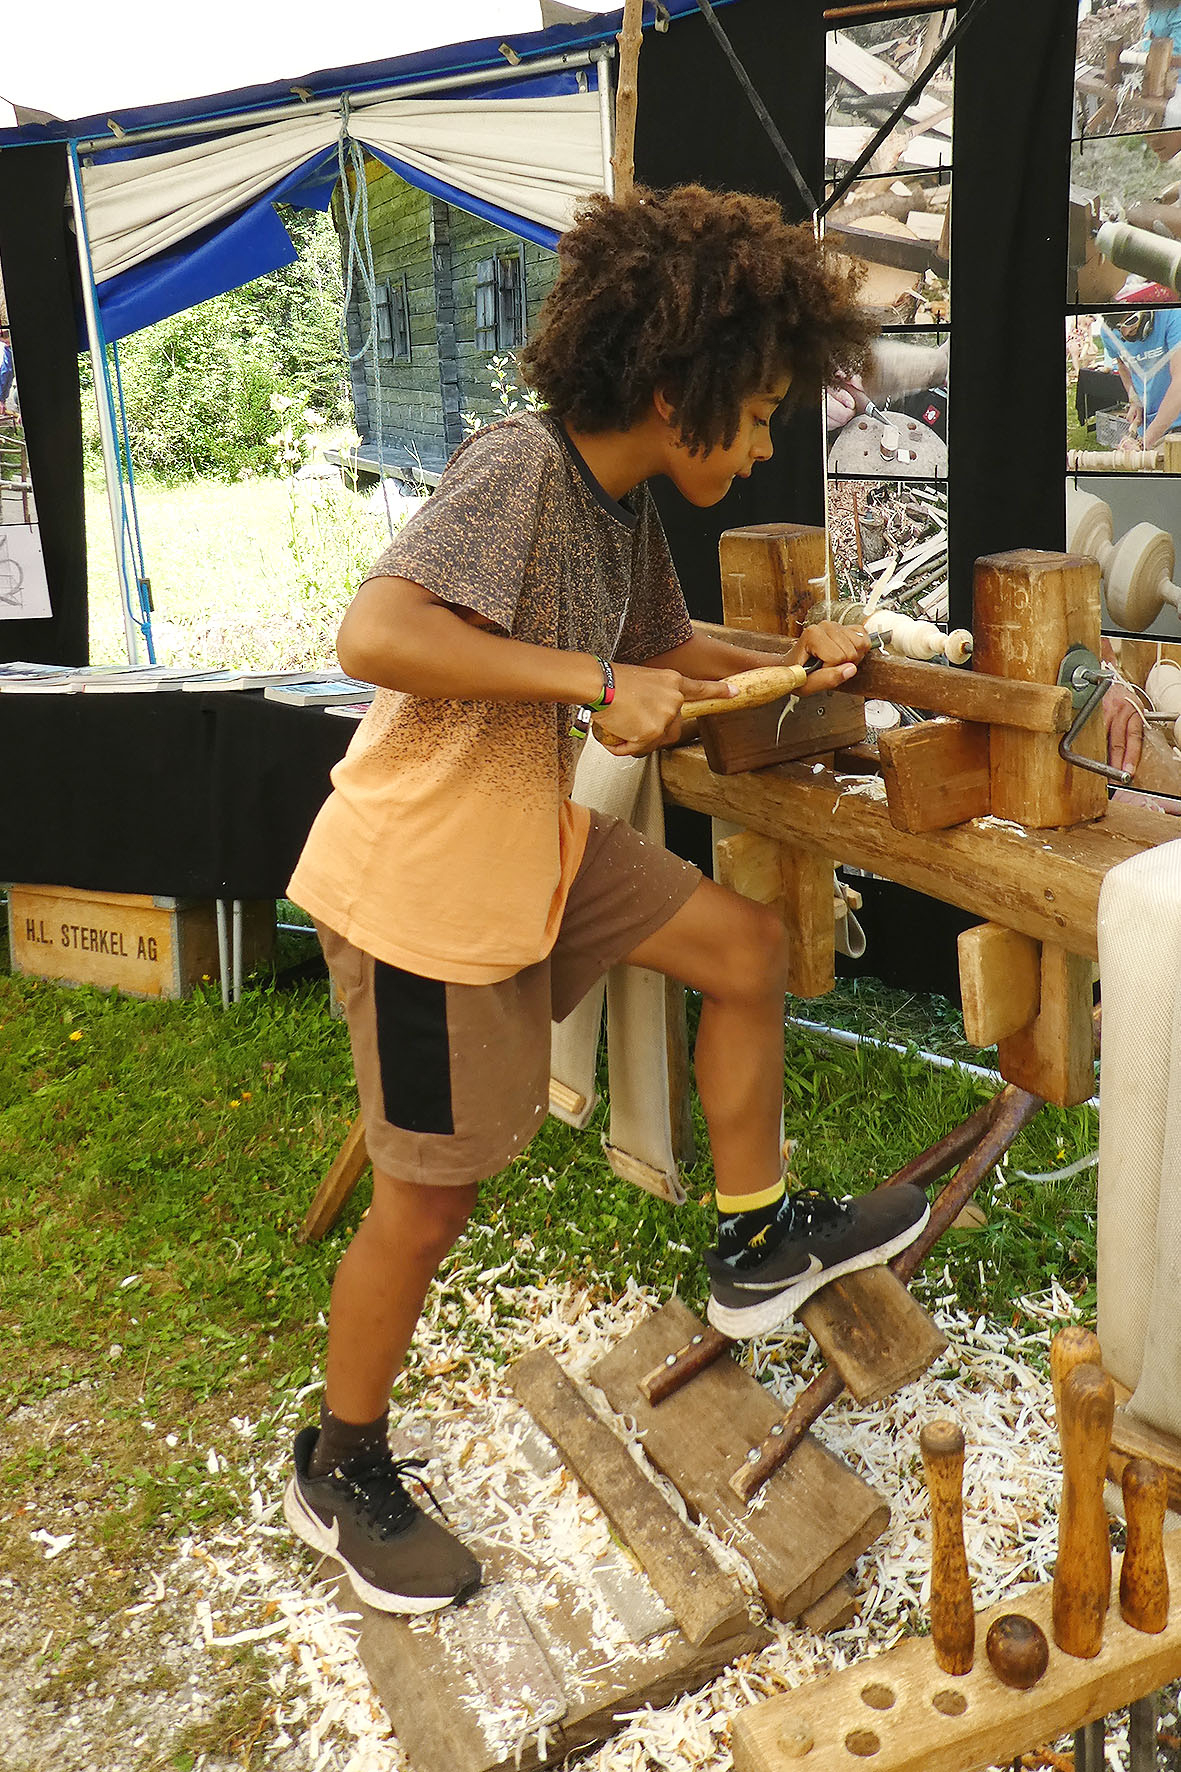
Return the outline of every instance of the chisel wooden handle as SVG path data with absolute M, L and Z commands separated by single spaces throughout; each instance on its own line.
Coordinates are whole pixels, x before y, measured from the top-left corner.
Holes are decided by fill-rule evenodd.
M 1114 1413 L 1114 1389 L 1111 1378 L 1096 1365 L 1083 1363 L 1067 1374 L 1061 1385 L 1058 1422 L 1064 1472 L 1052 1606 L 1054 1641 L 1065 1652 L 1085 1659 L 1099 1654 L 1111 1587 L 1111 1549 L 1103 1493 Z
M 923 1425 L 920 1440 L 932 1516 L 931 1613 L 932 1638 L 937 1664 L 947 1674 L 960 1675 L 970 1671 L 974 1661 L 975 1613 L 963 1537 L 962 1490 L 964 1439 L 959 1425 L 951 1419 L 939 1419 Z
M 724 679 L 732 688 L 732 695 L 685 702 L 680 711 L 681 720 L 686 720 L 766 705 L 796 692 L 805 682 L 809 673 L 803 666 L 781 665 L 762 667 L 739 673 Z
M 1094 1331 L 1078 1325 L 1071 1325 L 1058 1332 L 1052 1340 L 1050 1352 L 1051 1371 L 1056 1419 L 1060 1424 L 1061 1418 L 1061 1387 L 1067 1375 L 1079 1365 L 1088 1364 L 1102 1367 L 1100 1342 Z
M 1119 1587 L 1121 1616 L 1135 1629 L 1149 1633 L 1163 1632 L 1169 1617 L 1169 1582 L 1163 1547 L 1163 1526 L 1168 1497 L 1168 1474 L 1150 1459 L 1130 1459 L 1122 1473 L 1122 1488 L 1127 1526 L 1127 1542 L 1122 1564 Z

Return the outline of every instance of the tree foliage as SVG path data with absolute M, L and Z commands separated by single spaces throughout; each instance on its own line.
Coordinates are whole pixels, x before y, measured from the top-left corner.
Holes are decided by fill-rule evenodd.
M 347 379 L 340 343 L 341 278 L 339 248 L 330 216 L 285 208 L 281 215 L 300 253 L 297 262 L 147 328 L 119 343 L 119 360 L 134 467 L 171 483 L 204 476 L 227 480 L 277 471 L 275 398 L 314 410 L 329 425 L 351 421 Z M 88 451 L 100 452 L 93 397 L 84 401 Z M 89 362 L 83 358 L 83 381 L 90 385 Z

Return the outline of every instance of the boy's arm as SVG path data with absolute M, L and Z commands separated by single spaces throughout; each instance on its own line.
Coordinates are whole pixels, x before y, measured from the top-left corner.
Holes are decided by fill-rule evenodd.
M 724 677 L 776 663 L 803 664 L 811 657 L 822 659 L 824 667 L 813 672 L 799 693 L 809 695 L 829 691 L 853 675 L 870 644 L 864 630 L 824 621 L 804 629 L 798 641 L 785 642 L 782 652 L 748 650 L 699 631 L 679 647 L 645 661 L 645 668 L 673 670 L 705 677 Z
M 602 694 L 603 676 L 597 657 L 514 640 L 476 616 L 445 603 L 423 587 L 403 578 L 382 576 L 364 582 L 347 611 L 338 634 L 337 653 L 343 670 L 358 679 L 425 698 L 536 703 L 594 704 Z M 676 732 L 682 701 L 728 694 L 725 683 L 671 666 L 615 665 L 616 692 L 612 704 L 596 714 L 596 722 L 630 748 L 654 748 Z

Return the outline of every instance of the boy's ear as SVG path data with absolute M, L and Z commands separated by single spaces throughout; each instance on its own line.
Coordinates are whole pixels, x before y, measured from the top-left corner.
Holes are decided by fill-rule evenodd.
M 662 389 L 657 389 L 653 394 L 653 407 L 658 417 L 665 423 L 675 423 L 675 405 Z

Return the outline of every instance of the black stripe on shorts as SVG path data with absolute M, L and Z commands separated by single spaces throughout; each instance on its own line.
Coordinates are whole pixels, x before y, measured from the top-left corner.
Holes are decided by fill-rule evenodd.
M 374 966 L 374 993 L 377 1047 L 386 1121 L 391 1125 L 416 1133 L 454 1134 L 445 981 L 421 977 L 375 959 Z

